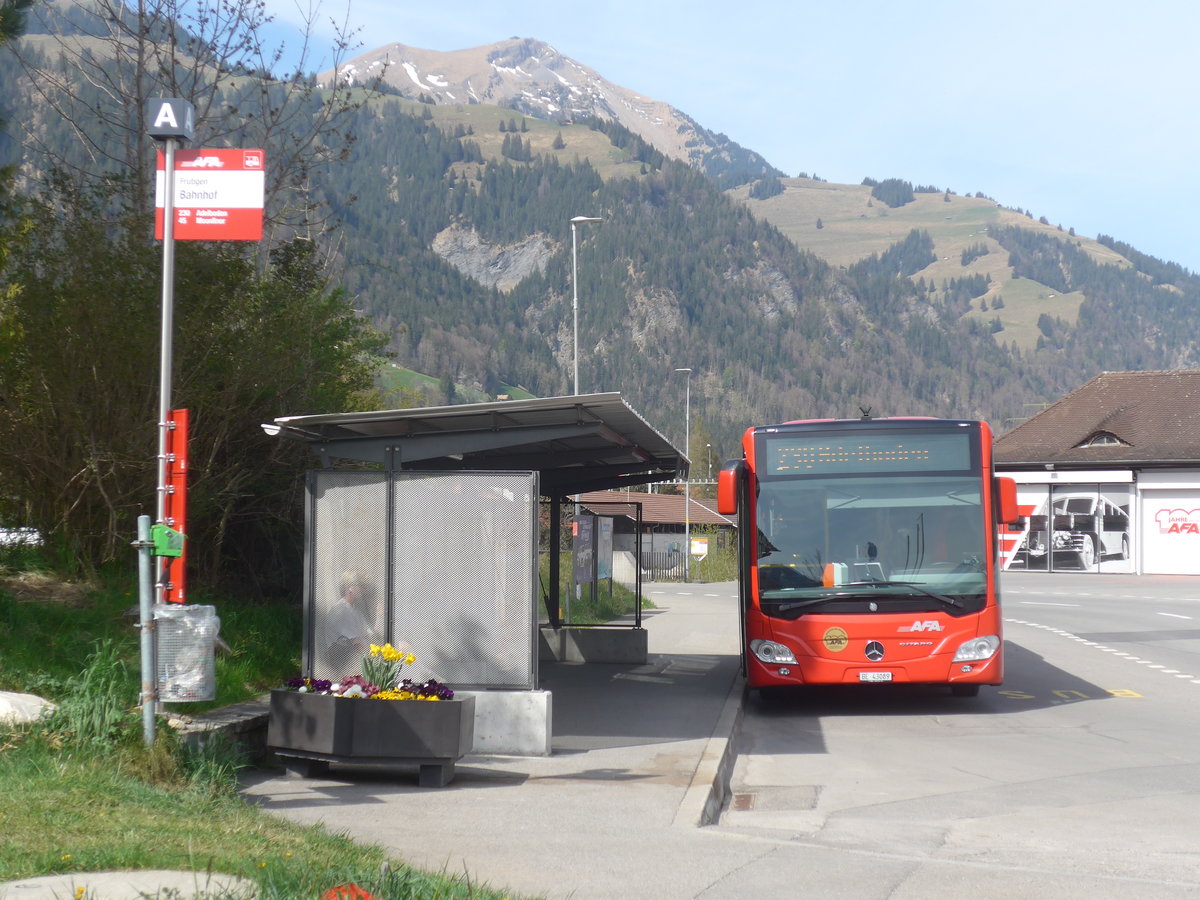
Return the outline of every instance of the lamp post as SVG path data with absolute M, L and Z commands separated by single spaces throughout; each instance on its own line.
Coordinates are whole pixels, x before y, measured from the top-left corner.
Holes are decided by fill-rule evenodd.
M 685 583 L 690 581 L 690 558 L 691 554 L 690 539 L 690 465 L 688 476 L 685 480 L 685 546 L 684 550 L 685 576 Z M 685 457 L 690 453 L 690 386 L 691 368 L 676 368 L 673 372 L 686 374 L 685 391 Z
M 572 243 L 572 280 L 573 302 L 573 395 L 579 395 L 578 335 L 578 302 L 577 279 L 577 240 L 576 233 L 578 225 L 603 222 L 602 217 L 576 216 L 570 219 Z

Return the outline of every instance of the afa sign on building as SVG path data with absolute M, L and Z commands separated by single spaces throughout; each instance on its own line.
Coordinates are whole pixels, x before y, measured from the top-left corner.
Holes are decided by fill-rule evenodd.
M 227 240 L 260 241 L 263 234 L 263 206 L 265 183 L 265 152 L 260 149 L 197 149 L 176 151 L 174 171 L 174 238 L 182 240 Z M 156 199 L 156 237 L 162 239 L 166 188 L 165 155 L 159 150 L 157 158 Z

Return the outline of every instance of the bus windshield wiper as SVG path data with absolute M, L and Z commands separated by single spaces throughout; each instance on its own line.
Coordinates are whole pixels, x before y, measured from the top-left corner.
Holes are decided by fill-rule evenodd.
M 963 608 L 964 604 L 960 599 L 932 591 L 917 582 L 880 580 L 845 583 L 837 588 L 885 588 L 894 586 L 907 587 L 944 605 L 955 608 Z M 872 599 L 873 593 L 859 590 L 830 592 L 821 596 L 788 602 L 780 602 L 772 607 L 775 612 L 784 613 L 833 601 L 857 599 Z M 770 598 L 763 597 L 764 601 L 771 602 Z
M 933 591 L 916 582 L 891 580 L 872 581 L 853 582 L 843 586 L 852 586 L 857 587 L 861 586 L 884 587 L 899 586 L 910 587 L 919 593 L 929 597 L 949 606 L 960 608 L 965 606 L 960 599 Z
M 793 610 L 805 608 L 840 599 L 847 599 L 845 596 L 833 594 L 803 600 L 781 603 L 774 607 L 774 611 L 781 613 L 785 613 Z

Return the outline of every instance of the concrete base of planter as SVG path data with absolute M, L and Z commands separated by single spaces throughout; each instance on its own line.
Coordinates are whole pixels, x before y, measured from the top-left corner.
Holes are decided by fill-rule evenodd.
M 331 763 L 351 763 L 365 765 L 377 764 L 391 766 L 416 766 L 418 770 L 418 787 L 444 787 L 452 781 L 455 773 L 455 761 L 442 759 L 426 760 L 402 757 L 383 757 L 379 758 L 345 757 L 326 754 L 306 753 L 300 751 L 279 749 L 275 752 L 280 758 L 289 776 L 301 778 L 320 777 L 329 772 Z
M 342 698 L 289 691 L 271 692 L 267 746 L 283 759 L 290 772 L 307 776 L 325 771 L 332 762 L 390 765 L 418 765 L 421 786 L 445 786 L 453 777 L 455 761 L 472 750 L 474 741 L 475 698 L 470 696 L 447 701 L 392 701 Z

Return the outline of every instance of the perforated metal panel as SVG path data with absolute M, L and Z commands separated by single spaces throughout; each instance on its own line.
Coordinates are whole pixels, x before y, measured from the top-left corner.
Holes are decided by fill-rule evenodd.
M 306 625 L 306 668 L 314 677 L 335 679 L 361 671 L 361 649 L 351 643 L 349 632 L 366 632 L 368 643 L 406 644 L 418 660 L 405 673 L 416 680 L 434 677 L 456 688 L 533 688 L 536 684 L 535 600 L 538 491 L 534 472 L 365 473 L 318 471 L 310 475 L 309 542 L 310 557 Z M 357 575 L 362 593 L 344 600 L 343 584 L 348 574 Z
M 335 680 L 361 672 L 361 659 L 371 644 L 387 641 L 387 529 L 388 481 L 383 473 L 319 472 L 310 482 L 310 582 L 307 589 L 310 615 L 306 617 L 311 664 L 306 667 L 314 677 Z
M 214 649 L 220 623 L 213 606 L 200 605 L 156 604 L 154 608 L 158 689 L 159 699 L 163 702 L 194 702 L 213 700 L 216 694 L 216 683 Z

